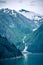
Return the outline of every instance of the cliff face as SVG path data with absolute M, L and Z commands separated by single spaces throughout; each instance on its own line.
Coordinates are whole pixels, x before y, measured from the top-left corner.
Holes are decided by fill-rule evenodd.
M 0 58 L 8 58 L 13 57 L 22 56 L 22 52 L 21 54 L 20 50 L 18 50 L 14 44 L 10 44 L 8 40 L 4 37 L 3 38 L 0 34 Z

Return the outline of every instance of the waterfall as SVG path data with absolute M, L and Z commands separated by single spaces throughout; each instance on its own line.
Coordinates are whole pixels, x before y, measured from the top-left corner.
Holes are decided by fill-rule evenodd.
M 27 52 L 27 47 L 26 45 L 23 51 L 23 52 Z
M 32 54 L 32 53 L 27 51 L 28 46 L 27 46 L 25 41 L 26 37 L 25 35 L 23 38 L 23 43 L 25 46 L 24 50 L 22 52 L 24 56 L 25 60 L 27 60 L 28 54 Z
M 23 51 L 22 50 L 23 53 L 27 52 L 27 46 L 25 42 L 26 36 L 23 37 L 23 42 L 25 45 L 25 47 Z

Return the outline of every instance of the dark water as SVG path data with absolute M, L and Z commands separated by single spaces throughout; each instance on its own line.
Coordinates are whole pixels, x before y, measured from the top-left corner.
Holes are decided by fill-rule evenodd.
M 4 59 L 0 60 L 0 65 L 43 65 L 43 54 L 25 54 L 24 57 L 13 59 L 8 59 L 4 60 L 6 59 L 2 60 Z

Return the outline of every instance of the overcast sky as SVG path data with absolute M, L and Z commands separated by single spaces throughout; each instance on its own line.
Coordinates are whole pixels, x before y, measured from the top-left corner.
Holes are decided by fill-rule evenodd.
M 17 10 L 24 9 L 35 12 L 39 14 L 43 15 L 43 0 L 0 0 L 0 8 L 8 8 Z

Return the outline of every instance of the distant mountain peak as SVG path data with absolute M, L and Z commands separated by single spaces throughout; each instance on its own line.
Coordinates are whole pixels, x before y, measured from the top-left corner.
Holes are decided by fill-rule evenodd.
M 43 16 L 41 16 L 41 15 L 34 12 L 23 9 L 19 10 L 19 13 L 23 15 L 27 18 L 31 20 L 39 27 L 39 25 L 43 23 Z
M 17 12 L 14 10 L 12 10 L 8 8 L 3 8 L 1 9 L 0 10 L 1 12 L 6 13 L 12 15 L 14 15 L 16 17 Z
M 43 16 L 41 16 L 41 15 L 36 13 L 32 11 L 24 10 L 26 9 L 23 9 L 19 10 L 19 12 L 28 18 L 33 19 L 34 18 L 39 20 L 39 19 L 43 18 Z
M 31 12 L 26 10 L 24 10 L 26 9 L 22 9 L 18 11 L 23 12 Z

